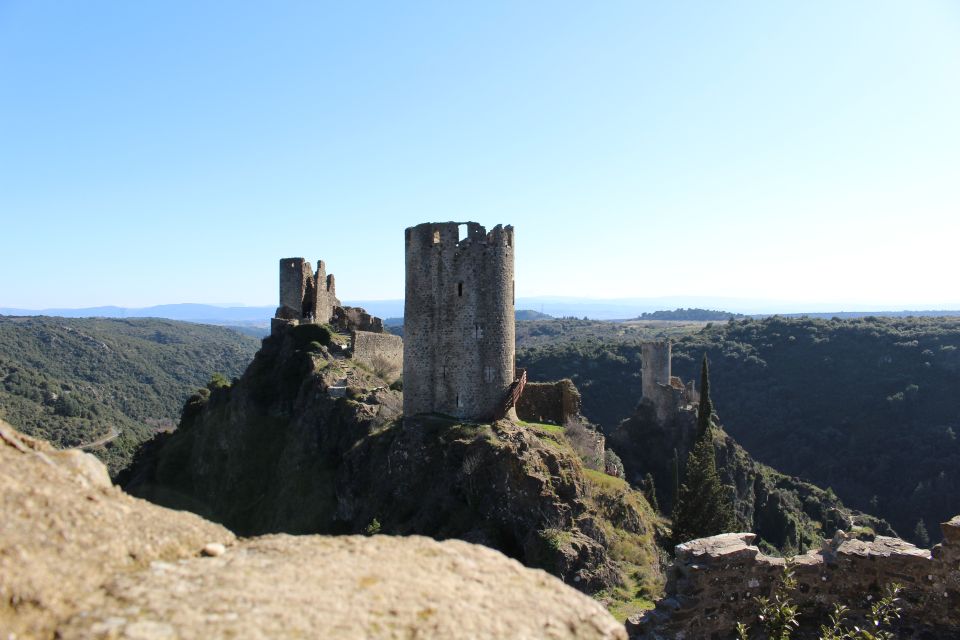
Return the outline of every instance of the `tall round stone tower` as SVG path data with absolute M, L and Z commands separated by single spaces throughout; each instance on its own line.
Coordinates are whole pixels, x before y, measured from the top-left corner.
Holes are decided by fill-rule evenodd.
M 489 420 L 503 403 L 515 378 L 514 251 L 514 232 L 512 226 L 497 226 L 487 233 L 484 227 L 474 222 L 422 223 L 405 231 L 406 289 L 405 293 L 403 370 L 405 415 L 436 412 L 476 421 Z
M 641 343 L 642 371 L 642 396 L 651 400 L 656 404 L 661 396 L 658 392 L 658 385 L 671 385 L 671 357 L 672 345 L 670 341 L 658 341 Z

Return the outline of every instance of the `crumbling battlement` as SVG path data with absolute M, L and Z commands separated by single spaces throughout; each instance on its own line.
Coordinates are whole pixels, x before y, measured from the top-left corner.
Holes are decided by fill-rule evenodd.
M 487 233 L 484 227 L 475 222 L 422 223 L 405 231 L 405 258 L 406 280 L 404 323 L 404 415 L 437 412 L 472 420 L 487 420 L 499 410 L 515 378 L 514 253 L 514 232 L 511 226 L 497 226 Z
M 692 381 L 685 385 L 680 378 L 671 375 L 672 344 L 669 340 L 641 343 L 642 369 L 642 399 L 647 400 L 654 405 L 658 419 L 663 421 L 689 405 L 696 404 L 699 398 Z
M 367 313 L 365 309 L 357 307 L 338 307 L 334 307 L 331 324 L 340 329 L 347 331 L 352 331 L 354 330 L 367 332 L 380 333 L 384 333 L 384 327 L 382 319 Z
M 941 525 L 944 541 L 930 550 L 920 549 L 900 539 L 878 536 L 872 541 L 863 541 L 838 533 L 820 549 L 792 558 L 798 588 L 789 595 L 799 606 L 801 623 L 815 627 L 832 611 L 833 603 L 842 603 L 851 609 L 849 619 L 858 620 L 882 596 L 887 585 L 898 582 L 903 588 L 901 595 L 902 617 L 897 630 L 897 638 L 960 638 L 960 520 L 959 516 Z M 785 559 L 764 555 L 753 543 L 756 535 L 748 533 L 730 533 L 692 541 L 676 546 L 676 559 L 669 569 L 665 596 L 652 611 L 628 620 L 627 627 L 631 637 L 647 640 L 677 638 L 733 638 L 737 621 L 756 626 L 757 605 L 753 597 L 770 596 L 783 571 Z
M 565 425 L 568 421 L 580 415 L 581 411 L 581 395 L 571 380 L 565 379 L 554 382 L 527 382 L 516 406 L 517 415 L 520 419 L 531 422 L 551 422 L 558 425 Z
M 280 260 L 279 280 L 280 290 L 280 301 L 275 317 L 280 319 L 322 323 L 330 323 L 334 308 L 339 306 L 340 302 L 336 296 L 334 275 L 326 275 L 325 262 L 318 260 L 315 274 L 311 269 L 310 262 L 302 258 L 285 258 Z

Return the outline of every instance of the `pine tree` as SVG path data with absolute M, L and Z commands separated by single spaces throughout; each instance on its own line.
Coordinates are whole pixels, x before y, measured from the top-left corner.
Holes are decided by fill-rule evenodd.
M 919 546 L 923 548 L 929 548 L 931 541 L 923 519 L 920 519 L 917 524 L 914 531 L 914 542 Z
M 700 394 L 697 421 L 698 428 L 696 437 L 701 438 L 705 432 L 710 429 L 712 417 L 714 411 L 712 401 L 710 397 L 708 362 L 706 353 L 704 353 L 702 360 L 700 384 Z
M 717 469 L 713 442 L 712 405 L 709 395 L 709 384 L 706 355 L 702 367 L 700 409 L 698 416 L 698 436 L 687 460 L 685 480 L 679 490 L 679 495 L 673 511 L 673 536 L 676 543 L 730 531 L 736 525 L 733 508 L 725 488 L 721 483 Z
M 642 491 L 648 502 L 655 512 L 659 512 L 659 508 L 654 481 L 652 474 L 647 473 L 642 483 Z

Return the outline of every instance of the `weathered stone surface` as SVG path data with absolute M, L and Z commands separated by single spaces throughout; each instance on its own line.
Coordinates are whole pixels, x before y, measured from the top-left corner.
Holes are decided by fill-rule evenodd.
M 126 495 L 117 488 L 92 482 L 74 452 L 56 452 L 48 444 L 24 437 L 0 421 L 0 619 L 0 638 L 116 639 L 297 638 L 626 638 L 625 630 L 600 605 L 542 571 L 529 569 L 493 550 L 459 541 L 438 542 L 423 537 L 339 537 L 274 535 L 238 541 L 229 531 L 191 514 L 164 509 Z
M 895 538 L 878 536 L 872 541 L 857 540 L 840 531 L 820 549 L 791 559 L 798 588 L 789 597 L 800 606 L 801 621 L 813 629 L 829 614 L 834 603 L 843 603 L 851 609 L 850 618 L 860 618 L 892 583 L 902 585 L 902 619 L 898 622 L 897 637 L 960 637 L 960 568 L 955 560 L 960 541 L 947 539 L 932 552 Z M 686 543 L 677 547 L 676 560 L 669 570 L 666 596 L 651 613 L 627 621 L 630 637 L 646 639 L 732 637 L 736 622 L 754 623 L 758 612 L 754 597 L 771 595 L 781 575 L 786 560 L 767 556 L 752 545 L 754 534 L 725 534 Z
M 155 560 L 171 561 L 196 555 L 206 543 L 232 544 L 235 538 L 228 530 L 188 513 L 167 510 L 133 498 L 102 481 L 107 470 L 92 455 L 71 451 L 57 451 L 46 443 L 23 436 L 0 421 L 0 603 L 0 632 L 0 638 L 12 633 L 22 637 L 50 637 L 60 619 L 101 599 L 99 589 L 106 576 L 136 570 Z
M 58 629 L 64 640 L 94 638 L 139 638 L 143 628 L 174 632 L 182 639 L 222 637 L 266 638 L 283 637 L 365 638 L 626 638 L 625 630 L 603 608 L 543 572 L 530 570 L 492 550 L 460 541 L 437 542 L 427 538 L 286 536 L 274 535 L 247 541 L 218 558 L 197 558 L 175 563 L 158 563 L 140 574 L 119 576 L 107 585 L 108 601 L 92 615 L 76 616 Z
M 752 533 L 728 533 L 706 538 L 698 539 L 678 545 L 675 550 L 677 558 L 685 561 L 698 559 L 702 556 L 707 556 L 711 561 L 721 558 L 755 557 L 760 551 L 757 547 L 751 546 L 757 536 Z
M 960 543 L 960 516 L 956 516 L 946 523 L 941 523 L 941 529 L 945 541 L 952 544 Z

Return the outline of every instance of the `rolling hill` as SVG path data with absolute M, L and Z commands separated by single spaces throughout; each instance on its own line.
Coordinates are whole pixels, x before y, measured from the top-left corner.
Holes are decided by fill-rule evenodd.
M 108 441 L 93 451 L 108 464 L 113 474 L 127 464 L 137 446 L 157 431 L 174 426 L 187 397 L 218 373 L 228 378 L 239 375 L 257 350 L 260 341 L 223 327 L 154 319 L 109 319 L 0 316 L 0 416 L 26 433 L 44 439 L 64 448 L 102 440 Z

